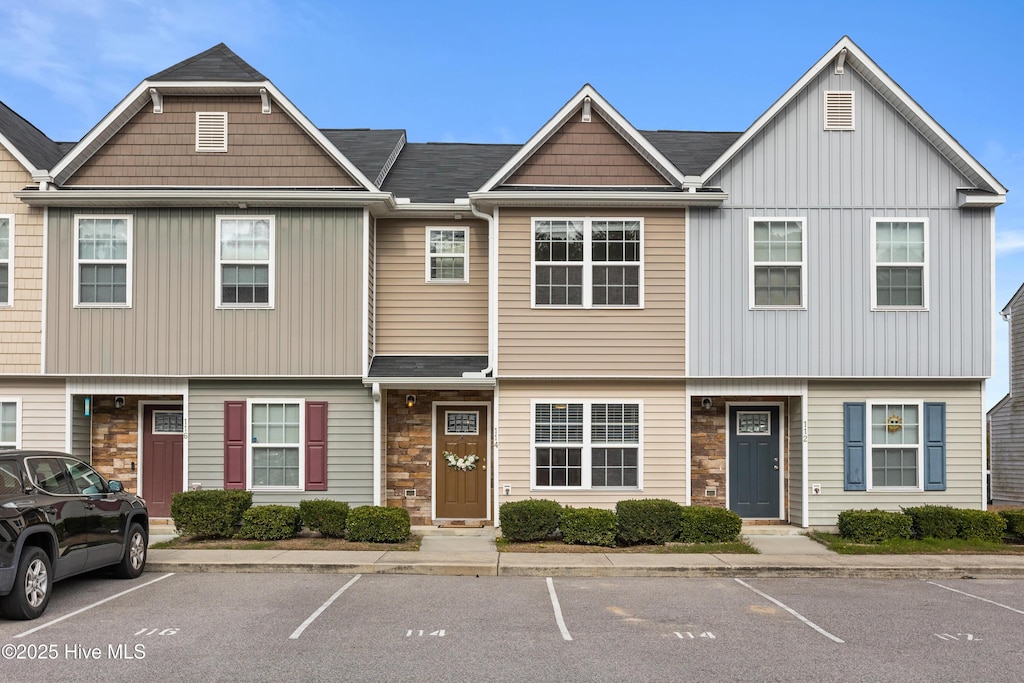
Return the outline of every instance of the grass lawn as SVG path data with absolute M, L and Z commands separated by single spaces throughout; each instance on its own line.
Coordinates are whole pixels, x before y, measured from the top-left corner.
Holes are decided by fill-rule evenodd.
M 836 534 L 813 531 L 808 535 L 833 551 L 842 554 L 979 554 L 1024 555 L 1024 544 L 1012 543 L 995 543 L 977 540 L 952 539 L 948 540 L 936 539 L 893 539 L 879 544 L 857 543 L 843 539 Z

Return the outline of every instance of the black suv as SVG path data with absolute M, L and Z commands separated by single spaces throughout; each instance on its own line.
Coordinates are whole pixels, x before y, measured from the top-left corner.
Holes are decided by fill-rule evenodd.
M 43 613 L 49 600 L 53 582 L 80 573 L 111 566 L 119 578 L 137 578 L 144 570 L 147 554 L 149 520 L 144 500 L 125 491 L 121 482 L 106 480 L 87 464 L 67 454 L 52 451 L 0 451 L 0 614 L 11 619 L 35 619 Z

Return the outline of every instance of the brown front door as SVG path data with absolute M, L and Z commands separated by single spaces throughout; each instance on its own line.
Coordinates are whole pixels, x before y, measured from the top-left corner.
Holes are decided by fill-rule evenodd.
M 141 495 L 145 498 L 150 517 L 170 517 L 171 494 L 183 491 L 183 408 L 179 405 L 165 406 L 145 406 L 143 416 L 143 438 Z
M 488 461 L 488 436 L 487 411 L 485 406 L 467 406 L 441 405 L 436 407 L 435 424 L 436 431 L 434 456 L 435 464 L 436 517 L 442 519 L 487 519 L 487 494 L 489 478 Z

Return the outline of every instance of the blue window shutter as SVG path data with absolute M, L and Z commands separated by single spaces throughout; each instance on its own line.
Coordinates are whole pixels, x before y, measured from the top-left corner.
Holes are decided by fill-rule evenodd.
M 865 475 L 866 459 L 866 403 L 844 403 L 844 490 L 851 491 L 866 491 L 866 479 Z
M 946 454 L 945 403 L 924 403 L 924 489 L 928 491 L 946 491 Z

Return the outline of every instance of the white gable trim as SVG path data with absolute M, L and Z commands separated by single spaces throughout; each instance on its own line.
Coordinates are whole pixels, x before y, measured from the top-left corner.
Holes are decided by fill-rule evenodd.
M 142 82 L 93 128 L 52 170 L 51 177 L 61 184 L 76 171 L 104 144 L 112 138 L 135 114 L 152 101 L 150 89 L 156 87 L 164 98 L 168 95 L 188 93 L 261 95 L 264 89 L 271 99 L 294 121 L 348 174 L 365 190 L 378 191 L 377 186 L 370 180 L 331 143 L 322 132 L 269 81 L 249 83 L 209 81 L 185 82 L 147 80 Z
M 27 158 L 20 150 L 17 146 L 12 143 L 6 136 L 0 134 L 0 143 L 33 177 L 40 172 Z
M 845 62 L 860 72 L 881 95 L 898 109 L 909 122 L 936 146 L 942 154 L 952 161 L 958 160 L 974 173 L 987 190 L 1004 196 L 1007 191 L 999 182 L 866 54 L 848 36 L 844 36 L 779 99 L 752 124 L 701 176 L 701 181 L 705 184 L 713 177 L 742 149 L 785 107 L 803 91 L 807 85 L 825 69 L 830 68 L 843 50 L 847 50 Z
M 671 183 L 681 188 L 684 175 L 620 114 L 590 85 L 587 84 L 575 95 L 490 178 L 481 187 L 477 192 L 488 192 L 500 185 L 509 177 L 546 142 L 553 134 L 557 132 L 584 103 L 585 99 L 589 97 L 592 110 L 596 110 L 615 129 L 622 134 L 627 143 L 655 162 L 653 165 Z

